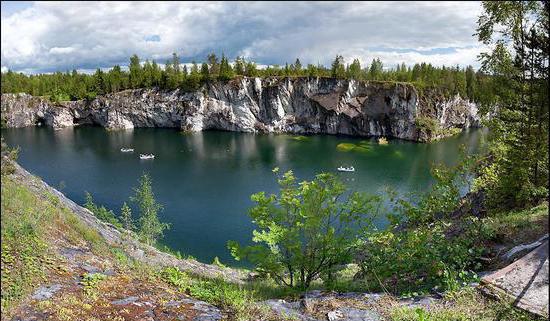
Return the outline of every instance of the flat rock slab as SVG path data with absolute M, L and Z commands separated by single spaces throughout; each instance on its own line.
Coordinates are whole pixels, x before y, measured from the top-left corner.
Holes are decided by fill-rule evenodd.
M 497 295 L 501 294 L 508 297 L 514 301 L 514 305 L 533 313 L 547 318 L 549 315 L 549 261 L 548 257 L 549 245 L 548 239 L 544 243 L 517 261 L 501 269 L 482 278 L 481 283 L 490 293 Z
M 42 286 L 35 291 L 31 298 L 37 300 L 44 300 L 48 299 L 53 296 L 53 295 L 63 287 L 59 284 L 52 284 L 54 285 L 46 286 Z

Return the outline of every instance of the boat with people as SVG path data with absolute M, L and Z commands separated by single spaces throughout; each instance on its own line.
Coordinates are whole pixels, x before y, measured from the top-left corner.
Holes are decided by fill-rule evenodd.
M 121 148 L 120 151 L 123 152 L 134 152 L 134 149 L 132 148 Z
M 343 172 L 354 172 L 355 170 L 353 166 L 347 167 L 345 167 L 341 166 L 337 168 L 338 171 Z
M 156 157 L 152 154 L 140 154 L 140 159 L 144 160 L 147 159 L 153 159 Z

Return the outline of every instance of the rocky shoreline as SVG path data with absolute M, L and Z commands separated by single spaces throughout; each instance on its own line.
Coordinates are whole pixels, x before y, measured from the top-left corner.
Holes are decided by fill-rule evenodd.
M 122 248 L 127 255 L 136 260 L 153 266 L 166 267 L 178 267 L 181 271 L 185 271 L 194 275 L 210 278 L 221 278 L 229 282 L 240 284 L 245 282 L 253 276 L 248 271 L 202 263 L 192 259 L 179 259 L 172 255 L 161 251 L 153 247 L 140 242 L 132 237 L 125 237 L 121 231 L 110 224 L 100 220 L 91 212 L 68 198 L 63 194 L 40 179 L 31 174 L 15 162 L 13 164 L 15 168 L 13 175 L 21 182 L 37 195 L 44 197 L 51 196 L 58 199 L 60 206 L 71 210 L 87 226 L 97 231 L 106 241 L 109 245 Z
M 457 96 L 449 99 L 434 92 L 426 91 L 421 95 L 412 84 L 389 82 L 366 82 L 329 78 L 253 78 L 244 77 L 225 82 L 209 82 L 196 92 L 166 91 L 155 89 L 136 89 L 100 96 L 95 99 L 54 103 L 43 97 L 36 97 L 26 94 L 2 94 L 2 126 L 11 128 L 43 125 L 59 128 L 83 125 L 94 125 L 112 129 L 129 129 L 139 127 L 156 127 L 175 128 L 185 131 L 220 130 L 263 133 L 317 134 L 342 134 L 356 136 L 382 136 L 417 141 L 429 141 L 450 135 L 466 128 L 480 126 L 480 119 L 476 105 Z

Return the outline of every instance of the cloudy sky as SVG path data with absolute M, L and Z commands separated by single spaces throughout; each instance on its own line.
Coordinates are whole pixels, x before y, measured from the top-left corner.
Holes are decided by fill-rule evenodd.
M 199 3 L 119 2 L 2 2 L 1 31 L 1 66 L 3 71 L 9 69 L 30 73 L 100 68 L 108 68 L 115 64 L 127 65 L 129 56 L 135 53 L 141 57 L 164 62 L 173 52 L 177 52 L 183 62 L 203 61 L 209 52 L 224 53 L 232 59 L 240 54 L 261 64 L 289 64 L 299 57 L 303 64 L 314 63 L 330 64 L 336 54 L 342 54 L 348 62 L 358 57 L 362 63 L 368 63 L 377 56 L 389 67 L 401 62 L 409 64 L 426 61 L 439 65 L 478 65 L 477 56 L 483 49 L 474 36 L 477 18 L 481 11 L 479 2 L 351 2 L 293 3 L 261 2 L 203 2 Z

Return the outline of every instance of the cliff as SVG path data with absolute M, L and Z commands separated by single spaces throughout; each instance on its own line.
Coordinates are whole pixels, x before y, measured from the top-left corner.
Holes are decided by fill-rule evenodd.
M 419 141 L 428 141 L 449 135 L 465 128 L 480 125 L 476 105 L 458 97 L 448 99 L 431 92 L 420 95 L 413 85 L 404 83 L 366 82 L 328 78 L 248 78 L 244 77 L 225 82 L 208 83 L 196 92 L 164 91 L 153 89 L 136 89 L 100 96 L 93 100 L 53 103 L 46 99 L 25 94 L 2 94 L 2 124 L 7 127 L 22 127 L 42 124 L 59 128 L 86 124 L 97 125 L 110 129 L 127 129 L 137 127 L 159 127 L 178 128 L 185 131 L 198 131 L 212 129 L 248 132 L 265 132 L 307 134 L 343 134 L 357 136 L 382 136 Z

